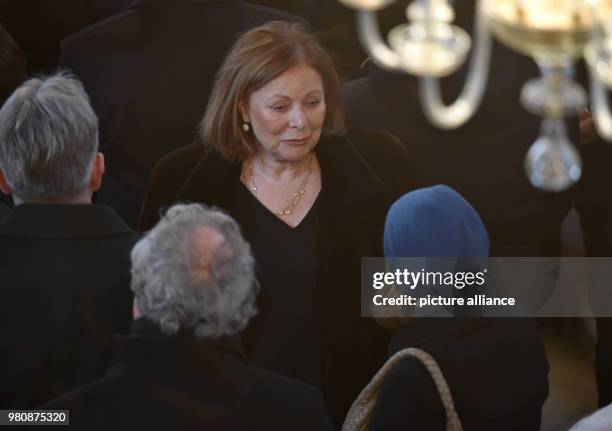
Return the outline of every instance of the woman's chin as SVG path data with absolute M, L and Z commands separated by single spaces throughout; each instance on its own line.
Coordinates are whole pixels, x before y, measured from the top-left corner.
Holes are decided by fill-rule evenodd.
M 299 162 L 309 157 L 313 153 L 315 146 L 309 143 L 302 145 L 286 145 L 281 143 L 276 154 L 276 159 L 288 162 Z

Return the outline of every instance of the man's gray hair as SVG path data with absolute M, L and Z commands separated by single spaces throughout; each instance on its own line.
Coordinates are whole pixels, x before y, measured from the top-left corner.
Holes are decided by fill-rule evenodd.
M 142 239 L 135 246 L 131 253 L 132 273 L 131 287 L 135 295 L 135 302 L 142 315 L 159 324 L 163 333 L 167 335 L 175 335 L 181 328 L 193 331 L 196 337 L 217 337 L 234 334 L 246 327 L 251 317 L 256 314 L 255 301 L 258 288 L 254 271 L 254 261 L 249 244 L 243 239 L 238 224 L 229 216 L 220 211 L 198 204 L 179 204 L 170 208 L 156 226 Z
M 0 166 L 14 195 L 24 201 L 49 200 L 74 196 L 86 189 L 91 177 L 93 161 L 98 150 L 98 121 L 81 83 L 69 74 L 64 72 L 52 76 L 30 79 L 17 88 L 0 110 Z

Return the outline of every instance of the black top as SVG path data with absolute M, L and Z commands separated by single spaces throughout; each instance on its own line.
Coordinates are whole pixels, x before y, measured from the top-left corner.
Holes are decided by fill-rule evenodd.
M 265 207 L 243 186 L 239 199 L 243 204 L 240 212 L 256 261 L 256 274 L 261 288 L 258 298 L 258 314 L 243 335 L 246 350 L 253 364 L 267 370 L 322 387 L 322 356 L 320 326 L 320 302 L 316 294 L 314 272 L 314 243 L 318 220 L 319 206 L 317 197 L 307 216 L 293 229 Z
M 539 431 L 542 406 L 548 395 L 548 383 L 547 376 L 549 368 L 539 328 L 535 319 L 501 318 L 464 319 L 460 318 L 419 318 L 407 326 L 392 339 L 389 350 L 390 356 L 407 347 L 416 347 L 429 353 L 437 362 L 448 384 L 460 420 L 465 431 L 493 430 L 498 431 Z M 405 358 L 384 378 L 370 424 L 370 431 L 390 431 L 410 429 L 426 431 L 446 429 L 446 416 L 441 399 L 429 373 L 419 361 L 413 358 Z

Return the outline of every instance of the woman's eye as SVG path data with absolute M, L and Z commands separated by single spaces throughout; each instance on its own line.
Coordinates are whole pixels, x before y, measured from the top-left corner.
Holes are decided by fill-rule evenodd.
M 307 106 L 312 107 L 317 107 L 320 103 L 322 101 L 318 100 L 307 101 Z
M 276 105 L 272 107 L 272 110 L 276 112 L 283 112 L 287 111 L 288 107 L 289 106 L 283 105 Z

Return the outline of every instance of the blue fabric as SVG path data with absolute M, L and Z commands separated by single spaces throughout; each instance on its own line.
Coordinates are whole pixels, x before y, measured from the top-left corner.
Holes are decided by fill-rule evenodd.
M 384 234 L 384 249 L 386 257 L 486 257 L 489 253 L 489 239 L 484 225 L 475 209 L 457 192 L 445 185 L 437 185 L 432 187 L 415 190 L 404 195 L 393 204 L 387 215 Z

